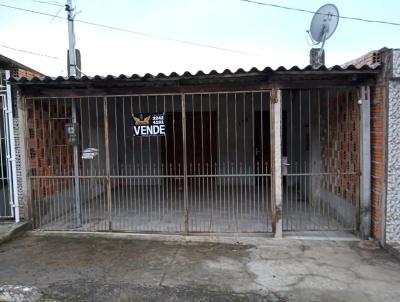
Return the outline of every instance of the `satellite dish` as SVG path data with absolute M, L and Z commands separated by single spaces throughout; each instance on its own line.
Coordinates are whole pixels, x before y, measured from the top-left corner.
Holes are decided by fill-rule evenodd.
M 326 4 L 321 7 L 318 10 L 314 15 L 311 22 L 310 29 L 308 32 L 313 43 L 315 45 L 322 43 L 318 56 L 318 60 L 321 65 L 321 59 L 325 42 L 327 40 L 332 36 L 336 29 L 339 21 L 339 13 L 338 9 L 335 5 L 331 4 Z

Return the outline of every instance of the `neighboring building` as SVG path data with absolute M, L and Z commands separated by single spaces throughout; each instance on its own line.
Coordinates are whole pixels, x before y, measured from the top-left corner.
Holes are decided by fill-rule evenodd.
M 4 70 L 2 71 L 8 70 L 10 71 L 10 75 L 14 77 L 37 77 L 44 76 L 43 74 L 37 71 L 22 64 L 11 59 L 0 54 L 0 70 Z
M 0 154 L 0 219 L 15 219 L 17 222 L 25 210 L 18 208 L 18 199 L 22 200 L 22 192 L 20 168 L 20 152 L 18 135 L 19 131 L 18 126 L 18 120 L 14 114 L 15 110 L 12 105 L 10 93 L 11 91 L 10 86 L 6 83 L 6 78 L 11 76 L 22 77 L 27 77 L 42 76 L 44 75 L 30 68 L 0 54 L 0 139 L 1 143 Z
M 394 160 L 398 154 L 396 130 L 400 121 L 396 107 L 399 102 L 399 50 L 381 49 L 342 67 L 298 68 L 258 69 L 190 74 L 146 75 L 69 78 L 57 77 L 12 78 L 19 121 L 25 131 L 23 166 L 26 201 L 34 228 L 60 230 L 156 232 L 173 233 L 268 233 L 281 236 L 282 232 L 339 230 L 355 232 L 363 238 L 373 236 L 382 241 L 399 242 L 399 218 L 398 169 L 392 170 L 400 160 Z
M 379 239 L 382 245 L 388 244 L 400 251 L 400 137 L 400 49 L 390 49 L 384 48 L 378 51 L 373 51 L 349 63 L 357 66 L 378 63 L 382 65 L 382 69 L 371 92 L 373 100 L 371 106 L 371 126 L 372 148 L 371 158 L 372 176 L 372 227 L 373 237 Z

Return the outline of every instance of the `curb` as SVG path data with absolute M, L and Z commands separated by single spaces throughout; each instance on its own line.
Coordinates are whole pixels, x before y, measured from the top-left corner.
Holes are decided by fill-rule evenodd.
M 3 235 L 0 235 L 0 245 L 4 243 L 12 240 L 23 234 L 27 231 L 31 229 L 30 224 L 29 222 L 21 222 L 17 224 L 15 224 L 13 225 L 8 232 Z
M 189 235 L 167 234 L 147 233 L 129 233 L 107 232 L 86 232 L 78 231 L 80 232 L 68 231 L 48 231 L 32 230 L 27 233 L 32 236 L 47 237 L 55 237 L 78 238 L 112 239 L 129 240 L 145 240 L 169 242 L 188 243 L 204 242 L 211 243 L 216 243 L 237 244 L 238 242 L 247 243 L 256 241 L 271 240 L 271 237 L 264 237 L 257 235 L 251 237 L 245 236 L 239 236 L 235 234 L 229 235 L 225 234 Z
M 283 244 L 287 241 L 337 241 L 358 242 L 361 240 L 355 237 L 325 236 L 320 237 L 316 236 L 285 236 L 280 239 L 273 238 L 271 234 L 226 234 L 222 233 L 208 234 L 198 234 L 184 235 L 168 234 L 146 233 L 129 233 L 107 232 L 68 231 L 54 231 L 32 230 L 27 233 L 32 236 L 47 237 L 55 236 L 57 237 L 80 238 L 118 239 L 129 240 L 149 240 L 169 242 L 194 243 L 199 242 L 216 243 L 235 244 L 239 243 L 252 245 L 257 244 L 272 244 L 276 245 Z
M 383 248 L 398 260 L 400 261 L 400 245 L 388 244 L 387 242 L 383 247 Z

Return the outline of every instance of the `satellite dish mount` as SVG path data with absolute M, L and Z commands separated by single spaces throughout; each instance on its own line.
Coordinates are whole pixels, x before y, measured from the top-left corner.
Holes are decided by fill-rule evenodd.
M 318 45 L 322 43 L 320 48 L 313 48 L 310 53 L 310 64 L 314 67 L 318 67 L 324 64 L 324 50 L 325 42 L 332 36 L 336 29 L 338 24 L 339 18 L 339 12 L 336 6 L 332 4 L 325 4 L 315 13 L 311 21 L 310 30 L 307 31 L 312 41 L 313 45 Z

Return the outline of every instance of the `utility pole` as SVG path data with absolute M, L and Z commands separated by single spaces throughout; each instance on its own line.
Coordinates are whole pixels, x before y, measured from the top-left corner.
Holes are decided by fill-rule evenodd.
M 67 11 L 68 15 L 68 27 L 69 49 L 69 58 L 68 75 L 71 76 L 76 76 L 76 63 L 75 46 L 75 42 L 74 21 L 74 17 L 73 11 L 75 10 L 73 7 L 73 1 L 71 0 L 67 0 L 67 2 L 65 10 Z
M 68 27 L 69 49 L 69 58 L 68 75 L 76 77 L 77 74 L 76 69 L 75 37 L 74 28 L 74 20 L 75 16 L 74 12 L 73 1 L 71 0 L 67 0 L 66 8 L 65 9 L 68 14 Z M 80 191 L 79 168 L 79 152 L 78 148 L 79 140 L 76 140 L 73 144 L 73 154 L 74 172 L 75 202 L 76 226 L 77 228 L 81 227 L 81 208 Z M 71 115 L 73 128 L 77 132 L 79 132 L 77 125 L 77 117 L 76 100 L 72 98 Z M 76 137 L 78 137 L 77 134 L 79 133 L 75 133 Z

